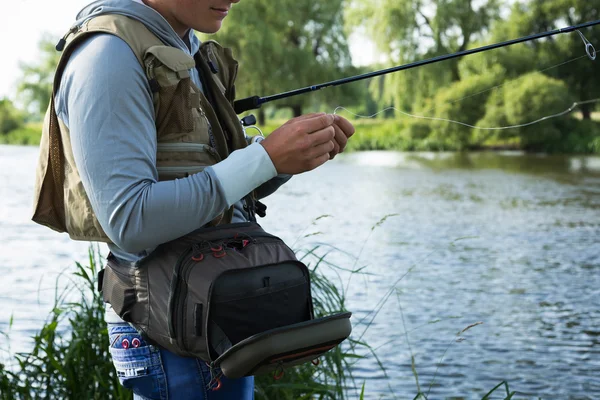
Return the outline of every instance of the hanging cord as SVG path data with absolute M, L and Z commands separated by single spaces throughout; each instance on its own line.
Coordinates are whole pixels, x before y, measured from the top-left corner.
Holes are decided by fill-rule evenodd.
M 568 108 L 561 112 L 543 117 L 531 122 L 515 125 L 496 127 L 479 127 L 459 121 L 442 118 L 417 115 L 411 114 L 393 107 L 388 107 L 374 114 L 368 116 L 356 114 L 341 106 L 336 107 L 332 114 L 337 114 L 339 110 L 343 110 L 352 115 L 359 118 L 373 118 L 380 114 L 390 110 L 396 111 L 406 116 L 419 119 L 452 123 L 462 125 L 473 129 L 482 130 L 504 130 L 524 127 L 536 124 L 546 120 L 563 116 L 571 112 L 577 107 L 581 105 L 600 102 L 600 98 L 575 102 Z M 544 72 L 587 57 L 594 62 L 597 54 L 595 48 L 579 30 L 577 30 L 585 46 L 586 55 L 581 56 L 552 66 L 537 72 Z M 520 79 L 520 77 L 508 81 L 504 83 L 462 98 L 450 101 L 450 104 L 462 101 L 466 99 L 486 93 L 493 90 L 499 89 L 508 84 Z M 435 106 L 425 111 L 428 112 L 435 110 Z

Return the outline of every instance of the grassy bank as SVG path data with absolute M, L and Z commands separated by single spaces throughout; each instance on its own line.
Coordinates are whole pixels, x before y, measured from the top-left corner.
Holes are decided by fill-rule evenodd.
M 521 137 L 517 135 L 489 135 L 483 138 L 473 131 L 473 138 L 468 146 L 458 139 L 439 134 L 432 133 L 426 123 L 417 120 L 385 119 L 355 119 L 356 133 L 349 142 L 347 151 L 374 150 L 417 151 L 493 150 L 523 149 Z M 565 133 L 557 139 L 555 144 L 548 144 L 548 150 L 557 153 L 577 153 L 600 154 L 600 124 L 599 120 L 591 121 L 583 121 L 571 119 L 565 128 Z M 41 137 L 41 123 L 32 123 L 23 128 L 0 136 L 0 144 L 38 145 Z M 261 128 L 265 134 L 270 133 L 286 121 L 284 120 L 271 120 Z M 257 131 L 249 130 L 249 134 L 254 135 Z
M 41 136 L 42 127 L 42 123 L 30 123 L 25 125 L 25 127 L 9 132 L 5 134 L 0 134 L 0 144 L 25 145 L 39 145 Z
M 543 126 L 531 126 L 522 131 L 511 130 L 499 131 L 484 131 L 464 128 L 462 135 L 447 135 L 444 130 L 433 131 L 430 123 L 422 120 L 408 119 L 352 119 L 357 132 L 349 142 L 346 150 L 353 151 L 377 150 L 414 151 L 449 151 L 472 150 L 527 150 L 527 136 L 534 136 L 548 128 Z M 556 153 L 575 153 L 600 154 L 600 120 L 582 121 L 575 118 L 565 119 L 560 135 L 554 135 L 544 144 L 542 149 L 531 149 L 535 151 L 546 151 Z M 279 120 L 270 122 L 261 128 L 266 134 L 274 130 L 285 121 Z

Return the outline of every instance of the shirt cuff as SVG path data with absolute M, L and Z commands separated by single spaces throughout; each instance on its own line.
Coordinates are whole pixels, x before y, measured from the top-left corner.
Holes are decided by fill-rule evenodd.
M 210 167 L 212 168 L 223 190 L 227 204 L 231 206 L 240 200 L 262 184 L 277 176 L 277 171 L 272 161 L 263 146 L 258 143 L 255 143 L 247 147 L 233 152 L 224 160 Z

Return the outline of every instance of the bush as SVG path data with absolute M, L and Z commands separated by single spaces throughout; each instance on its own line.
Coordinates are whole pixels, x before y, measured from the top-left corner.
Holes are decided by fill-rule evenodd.
M 10 100 L 6 99 L 2 99 L 0 102 L 0 135 L 3 135 L 11 131 L 21 128 L 24 124 L 24 119 L 20 112 L 16 109 Z
M 495 126 L 524 125 L 563 111 L 570 107 L 573 103 L 573 99 L 566 85 L 561 81 L 549 77 L 539 72 L 535 72 L 525 75 L 517 80 L 510 82 L 500 91 L 489 97 L 486 106 L 486 112 L 483 118 L 478 121 L 477 125 L 482 127 Z M 562 151 L 567 148 L 565 141 L 572 130 L 577 130 L 570 119 L 560 118 L 552 118 L 532 125 L 490 133 L 486 131 L 478 136 L 499 139 L 507 139 L 518 137 L 523 149 L 529 151 L 546 151 L 551 152 Z
M 562 124 L 565 134 L 564 140 L 554 143 L 553 149 L 555 152 L 572 153 L 593 153 L 600 154 L 600 122 L 589 120 L 568 119 Z
M 0 144 L 28 145 L 39 145 L 41 137 L 42 132 L 42 128 L 41 124 L 36 123 L 32 123 L 18 129 L 9 132 L 0 136 Z
M 503 76 L 501 72 L 497 71 L 480 76 L 472 76 L 454 83 L 447 87 L 440 90 L 434 99 L 435 117 L 453 121 L 459 121 L 466 124 L 474 125 L 486 114 L 486 101 L 490 92 L 485 91 L 502 81 Z M 468 148 L 473 140 L 473 129 L 469 127 L 453 122 L 435 121 L 432 124 L 433 137 L 437 139 L 447 148 L 461 150 Z

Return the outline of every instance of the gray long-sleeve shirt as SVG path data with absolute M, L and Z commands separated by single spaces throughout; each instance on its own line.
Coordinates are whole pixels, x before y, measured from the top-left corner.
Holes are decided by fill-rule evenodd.
M 124 41 L 110 34 L 97 34 L 79 45 L 69 59 L 62 76 L 55 100 L 57 114 L 69 129 L 74 157 L 82 182 L 99 222 L 112 242 L 108 247 L 117 258 L 128 261 L 136 261 L 148 255 L 159 245 L 182 236 L 203 226 L 230 206 L 234 206 L 234 222 L 248 220 L 240 200 L 256 188 L 259 198 L 270 194 L 291 177 L 278 175 L 269 155 L 259 143 L 234 152 L 226 159 L 200 173 L 179 180 L 159 182 L 156 161 L 157 142 L 152 95 L 145 73 L 132 51 Z M 93 16 L 109 13 L 118 13 L 141 21 L 165 43 L 192 54 L 198 51 L 199 42 L 193 32 L 189 32 L 186 43 L 173 30 L 164 18 L 151 8 L 131 0 L 99 0 L 84 8 L 78 16 L 77 25 Z M 107 322 L 122 322 L 111 307 L 107 307 L 106 318 Z M 195 84 L 202 87 L 197 70 L 191 69 L 190 74 Z
M 227 159 L 195 175 L 173 181 L 159 182 L 156 167 L 156 134 L 152 96 L 146 76 L 136 57 L 125 42 L 113 35 L 100 34 L 90 38 L 76 49 L 65 68 L 55 100 L 58 116 L 70 130 L 74 158 L 93 209 L 101 225 L 114 244 L 109 246 L 114 255 L 124 260 L 135 261 L 147 255 L 159 244 L 178 238 L 204 225 L 231 205 L 235 206 L 234 221 L 247 220 L 240 199 L 259 186 L 263 193 L 270 193 L 290 177 L 275 178 L 277 173 L 267 153 L 259 143 L 232 153 Z M 190 31 L 189 49 L 158 13 L 146 6 L 127 0 L 95 2 L 95 7 L 89 7 L 81 18 L 98 13 L 98 4 L 123 5 L 127 15 L 133 14 L 145 22 L 150 20 L 149 27 L 159 26 L 161 30 L 153 29 L 165 42 L 190 53 L 197 51 L 200 43 Z M 194 82 L 201 87 L 197 71 L 193 68 L 190 73 Z M 108 12 L 105 6 L 99 13 Z

